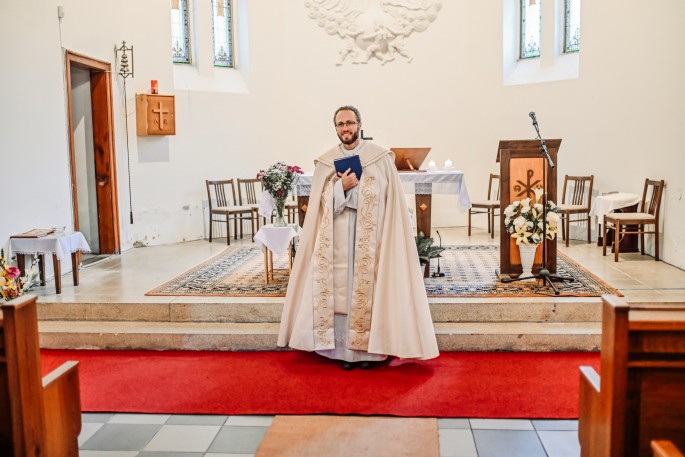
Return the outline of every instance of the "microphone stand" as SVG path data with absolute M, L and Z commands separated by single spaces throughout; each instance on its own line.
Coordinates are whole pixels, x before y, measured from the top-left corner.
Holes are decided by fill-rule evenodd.
M 520 276 L 517 278 L 502 278 L 502 282 L 506 283 L 530 279 L 538 279 L 542 280 L 543 284 L 548 284 L 554 291 L 555 295 L 559 295 L 560 291 L 555 286 L 553 281 L 574 282 L 575 278 L 562 276 L 550 273 L 546 266 L 547 260 L 546 250 L 547 238 L 547 192 L 546 171 L 547 167 L 543 165 L 543 177 L 542 181 L 543 191 L 543 237 L 542 266 L 536 275 Z M 541 136 L 534 111 L 529 114 L 533 121 L 533 125 L 536 131 L 537 135 L 536 139 L 540 140 L 540 153 L 547 161 L 551 170 L 556 167 L 547 149 L 545 141 Z
M 433 278 L 440 277 L 445 277 L 445 273 L 440 272 L 440 255 L 438 255 L 438 259 L 437 272 L 435 272 L 431 275 Z M 439 231 L 436 230 L 436 232 L 439 237 L 439 245 L 440 249 L 442 247 L 441 238 Z

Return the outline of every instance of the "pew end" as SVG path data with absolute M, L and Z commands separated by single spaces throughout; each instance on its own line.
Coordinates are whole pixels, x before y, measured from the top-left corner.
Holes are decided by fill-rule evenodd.
M 44 377 L 41 372 L 36 303 L 36 297 L 27 295 L 2 304 L 0 318 L 0 455 L 15 457 L 40 457 L 45 456 L 78 457 L 78 436 L 81 430 L 81 411 L 78 370 L 78 362 L 67 362 Z
M 685 447 L 685 304 L 643 305 L 629 306 L 623 299 L 613 296 L 603 296 L 601 363 L 600 375 L 590 367 L 580 367 L 579 423 L 578 433 L 582 457 L 648 457 L 652 455 L 651 441 L 656 440 L 671 440 L 676 447 Z
M 46 455 L 55 455 L 74 456 L 78 455 L 78 437 L 82 428 L 78 367 L 78 362 L 68 361 L 42 378 L 43 390 L 43 403 L 46 432 L 45 446 L 47 451 Z M 64 437 L 71 437 L 69 440 Z
M 665 440 L 655 440 L 651 442 L 651 446 L 653 453 L 653 457 L 685 457 L 685 456 L 671 441 Z
M 580 373 L 579 410 L 579 415 L 590 420 L 579 421 L 578 435 L 580 443 L 589 443 L 581 448 L 581 457 L 589 457 L 597 454 L 597 450 L 595 446 L 599 441 L 596 435 L 599 429 L 598 425 L 590 425 L 599 423 L 599 406 L 600 384 L 600 377 L 593 367 L 587 366 L 580 366 Z

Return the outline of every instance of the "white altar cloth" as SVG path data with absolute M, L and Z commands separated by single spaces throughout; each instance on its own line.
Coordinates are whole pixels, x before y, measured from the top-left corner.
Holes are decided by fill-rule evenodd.
M 85 252 L 90 252 L 91 250 L 85 238 L 81 232 L 74 232 L 70 233 L 55 233 L 39 238 L 10 238 L 10 249 L 13 254 L 55 254 L 60 261 L 66 256 L 78 251 Z
M 268 224 L 261 227 L 254 238 L 259 248 L 263 249 L 265 246 L 271 251 L 278 255 L 282 255 L 286 254 L 291 240 L 295 243 L 294 239 L 298 237 L 300 228 L 297 224 L 291 224 L 284 227 L 275 227 L 271 224 Z
M 409 194 L 429 195 L 436 194 L 452 194 L 458 196 L 458 206 L 460 211 L 464 212 L 471 207 L 471 203 L 464 177 L 464 173 L 457 170 L 452 171 L 410 172 L 403 172 L 399 173 L 402 182 L 404 193 Z M 297 196 L 309 196 L 311 191 L 312 174 L 304 174 L 299 177 L 296 188 Z
M 601 225 L 604 216 L 614 210 L 631 206 L 641 202 L 641 197 L 630 193 L 619 192 L 610 194 L 602 195 L 593 198 L 592 206 L 590 212 L 590 216 L 597 216 Z

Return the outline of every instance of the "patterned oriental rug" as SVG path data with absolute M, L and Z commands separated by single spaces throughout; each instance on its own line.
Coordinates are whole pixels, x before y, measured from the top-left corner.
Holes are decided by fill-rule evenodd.
M 285 296 L 288 278 L 287 257 L 274 257 L 274 280 L 266 284 L 264 280 L 264 254 L 256 247 L 236 247 L 230 248 L 145 294 L 151 296 L 275 296 Z M 505 284 L 498 281 L 495 270 L 499 265 L 499 247 L 494 245 L 447 246 L 440 259 L 440 268 L 446 277 L 424 279 L 428 297 L 459 297 L 466 298 L 554 296 L 550 287 L 541 287 L 536 280 Z M 563 253 L 558 253 L 557 274 L 574 277 L 577 281 L 569 283 L 556 283 L 563 296 L 599 296 L 605 294 L 623 295 Z M 431 273 L 437 269 L 437 260 L 431 263 Z

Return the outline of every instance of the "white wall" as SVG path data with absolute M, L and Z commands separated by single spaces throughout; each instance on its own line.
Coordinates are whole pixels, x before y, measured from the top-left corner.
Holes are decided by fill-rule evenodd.
M 201 68 L 196 77 L 180 75 L 168 59 L 169 37 L 168 0 L 64 1 L 67 14 L 61 25 L 62 44 L 66 49 L 112 62 L 114 45 L 124 39 L 135 47 L 135 78 L 127 81 L 134 224 L 129 225 L 122 83 L 119 77 L 115 89 L 115 118 L 123 249 L 136 243 L 155 244 L 203 238 L 206 225 L 202 211 L 205 178 L 248 177 L 278 159 L 311 169 L 312 159 L 336 142 L 331 116 L 336 106 L 351 103 L 363 110 L 365 132 L 386 146 L 433 146 L 430 157 L 439 164 L 449 158 L 466 173 L 471 196 L 485 196 L 488 172 L 498 170 L 494 160 L 498 140 L 533 138 L 528 112 L 535 111 L 545 137 L 562 138 L 558 174 L 594 174 L 599 191 L 620 190 L 641 193 L 644 177 L 666 179 L 662 259 L 685 269 L 685 210 L 682 202 L 684 161 L 679 145 L 681 127 L 685 120 L 685 3 L 679 0 L 663 0 L 658 6 L 636 0 L 583 2 L 579 78 L 534 84 L 503 85 L 503 2 L 445 1 L 436 21 L 423 33 L 412 35 L 405 43 L 415 58 L 408 64 L 402 58 L 383 66 L 374 60 L 366 65 L 335 65 L 342 42 L 327 34 L 309 18 L 303 1 L 238 0 L 236 38 L 240 44 L 237 70 Z M 33 175 L 55 190 L 49 200 L 42 189 L 25 190 L 41 211 L 26 207 L 0 219 L 0 244 L 13 232 L 70 221 L 70 211 L 62 62 L 55 2 L 26 5 L 19 0 L 5 0 L 0 7 L 0 37 L 16 45 L 2 48 L 3 61 L 12 63 L 13 72 L 0 72 L 0 84 L 10 103 L 2 103 L 1 124 L 8 133 L 0 141 L 3 158 L 12 150 L 11 171 L 3 166 L 3 177 L 13 186 L 26 189 L 26 178 Z M 176 94 L 177 136 L 158 138 L 135 136 L 134 93 L 148 91 L 151 78 L 159 80 L 160 93 Z M 466 217 L 456 211 L 456 197 L 437 197 L 433 225 L 464 225 Z

